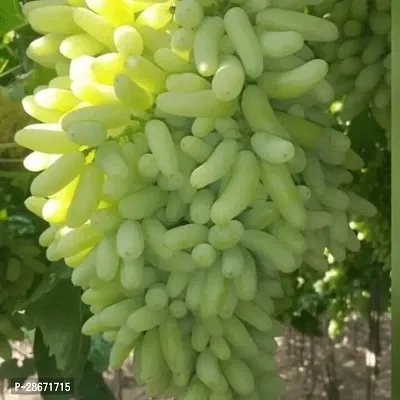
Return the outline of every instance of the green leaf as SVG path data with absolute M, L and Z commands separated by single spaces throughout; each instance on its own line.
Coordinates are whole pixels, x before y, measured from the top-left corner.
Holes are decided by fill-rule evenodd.
M 53 290 L 63 279 L 67 279 L 70 277 L 71 271 L 63 262 L 57 262 L 51 264 L 48 270 L 43 274 L 42 279 L 31 295 L 22 303 L 18 305 L 18 309 L 24 309 L 31 304 L 36 302 L 44 296 Z
M 82 378 L 80 382 L 76 388 L 75 397 L 78 400 L 116 400 L 109 388 L 104 381 L 102 376 L 99 372 L 95 370 L 91 362 L 88 361 L 85 366 L 84 372 Z
M 90 339 L 81 334 L 81 328 L 89 313 L 87 308 L 80 300 L 81 293 L 80 289 L 73 286 L 69 279 L 63 279 L 50 291 L 44 295 L 36 302 L 27 307 L 25 314 L 27 329 L 40 328 L 43 335 L 44 344 L 49 348 L 49 355 L 54 356 L 56 365 L 66 378 L 72 378 L 79 379 L 83 371 L 83 367 L 87 357 L 90 345 Z
M 297 316 L 293 316 L 291 320 L 291 324 L 296 330 L 305 335 L 320 337 L 324 335 L 321 328 L 319 319 L 308 312 L 304 310 Z
M 62 373 L 57 369 L 55 357 L 49 354 L 49 350 L 44 341 L 43 335 L 41 330 L 37 329 L 35 333 L 34 346 L 33 345 L 34 358 L 37 374 L 39 379 L 54 379 L 63 378 Z M 69 395 L 43 395 L 43 400 L 69 400 Z
M 18 365 L 18 359 L 10 359 L 5 361 L 0 364 L 0 380 L 2 381 L 6 380 L 8 381 L 12 379 L 18 379 L 22 384 L 29 377 L 34 375 L 36 371 L 34 360 L 33 358 L 25 358 L 21 366 Z
M 102 333 L 92 336 L 91 341 L 91 346 L 89 355 L 88 360 L 92 362 L 94 370 L 101 373 L 108 369 L 110 355 L 113 344 L 104 340 Z
M 0 37 L 7 33 L 17 28 L 26 21 L 25 20 L 20 7 L 18 0 L 2 0 L 2 4 L 0 6 Z

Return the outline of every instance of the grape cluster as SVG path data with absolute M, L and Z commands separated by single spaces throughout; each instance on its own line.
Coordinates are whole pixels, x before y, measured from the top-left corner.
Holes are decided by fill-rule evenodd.
M 314 7 L 313 12 L 317 15 L 323 16 L 337 25 L 340 32 L 340 38 L 335 42 L 314 46 L 315 53 L 330 63 L 330 70 L 326 79 L 335 87 L 336 99 L 340 100 L 344 95 L 344 101 L 340 114 L 342 121 L 348 121 L 365 109 L 369 107 L 376 121 L 390 134 L 391 107 L 391 2 L 387 0 L 327 0 L 323 3 Z
M 376 214 L 375 207 L 345 186 L 353 181 L 351 171 L 362 168 L 362 159 L 350 149 L 349 137 L 331 127 L 321 109 L 333 99 L 333 89 L 325 79 L 329 66 L 323 59 L 307 59 L 311 52 L 305 41 L 334 42 L 339 35 L 336 26 L 329 21 L 303 13 L 292 0 L 280 9 L 280 1 L 241 1 L 187 0 L 162 2 L 126 0 L 42 0 L 30 2 L 23 9 L 32 28 L 44 35 L 32 43 L 27 53 L 35 61 L 56 70 L 59 76 L 23 100 L 25 111 L 40 122 L 16 132 L 15 141 L 33 151 L 24 162 L 27 168 L 41 173 L 33 180 L 26 207 L 50 223 L 40 240 L 50 261 L 63 259 L 73 270 L 72 283 L 83 288 L 82 301 L 89 305 L 93 314 L 82 329 L 87 336 L 103 332 L 105 339 L 114 343 L 111 355 L 111 367 L 119 367 L 134 348 L 134 374 L 152 397 L 168 393 L 178 399 L 245 399 L 278 398 L 284 387 L 274 364 L 275 337 L 281 330 L 277 315 L 291 289 L 285 276 L 300 268 L 328 269 L 325 248 L 338 260 L 346 258 L 346 251 L 358 251 L 359 243 L 348 223 L 348 212 L 369 216 Z

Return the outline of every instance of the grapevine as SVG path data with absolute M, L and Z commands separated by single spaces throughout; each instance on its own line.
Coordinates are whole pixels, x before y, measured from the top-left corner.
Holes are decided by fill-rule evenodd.
M 134 349 L 134 375 L 151 396 L 171 395 L 178 399 L 249 399 L 278 398 L 284 390 L 284 380 L 278 376 L 273 356 L 276 345 L 274 339 L 283 329 L 278 316 L 292 290 L 288 276 L 297 270 L 328 271 L 327 253 L 338 262 L 345 261 L 347 253 L 359 251 L 360 243 L 349 224 L 352 214 L 369 218 L 377 213 L 376 207 L 349 189 L 354 172 L 364 167 L 361 157 L 352 149 L 349 137 L 334 127 L 334 119 L 324 111 L 335 98 L 334 89 L 328 80 L 328 63 L 315 57 L 307 42 L 334 43 L 340 34 L 333 22 L 305 13 L 289 0 L 286 8 L 279 8 L 280 2 L 191 0 L 159 2 L 118 0 L 37 0 L 24 5 L 23 11 L 32 29 L 43 35 L 30 44 L 27 53 L 34 62 L 55 70 L 58 76 L 22 100 L 23 109 L 37 122 L 17 131 L 14 141 L 32 151 L 23 162 L 27 169 L 38 174 L 33 180 L 25 206 L 50 224 L 39 239 L 49 261 L 62 260 L 72 269 L 72 282 L 83 289 L 82 300 L 93 313 L 81 329 L 86 336 L 101 333 L 112 345 L 110 365 L 118 368 Z

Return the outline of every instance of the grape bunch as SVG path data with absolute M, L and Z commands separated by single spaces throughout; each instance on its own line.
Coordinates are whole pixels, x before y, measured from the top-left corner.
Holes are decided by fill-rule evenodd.
M 314 46 L 315 53 L 330 63 L 330 70 L 326 79 L 334 86 L 336 93 L 336 97 L 339 101 L 344 95 L 343 107 L 340 112 L 342 121 L 348 121 L 365 109 L 370 109 L 375 119 L 389 135 L 390 131 L 391 111 L 391 2 L 387 0 L 328 0 L 312 9 L 316 15 L 323 16 L 337 25 L 340 33 L 340 38 L 335 42 Z
M 178 399 L 244 399 L 279 398 L 285 383 L 278 375 L 274 361 L 275 339 L 283 327 L 277 319 L 293 290 L 287 277 L 299 267 L 327 271 L 326 247 L 337 260 L 345 259 L 347 251 L 357 251 L 360 243 L 348 224 L 349 212 L 372 217 L 377 208 L 349 189 L 353 173 L 364 165 L 360 157 L 350 149 L 350 138 L 332 127 L 331 118 L 323 114 L 323 107 L 332 101 L 334 91 L 325 78 L 329 66 L 324 60 L 311 58 L 307 41 L 334 42 L 340 33 L 332 22 L 303 13 L 296 1 L 272 2 L 260 0 L 242 1 L 186 0 L 165 2 L 125 0 L 40 0 L 25 4 L 24 12 L 32 28 L 44 35 L 32 43 L 27 53 L 33 60 L 57 71 L 58 76 L 23 100 L 25 111 L 39 122 L 16 132 L 15 142 L 33 151 L 24 162 L 28 169 L 39 173 L 33 181 L 26 207 L 50 223 L 39 239 L 50 262 L 63 259 L 73 270 L 72 283 L 83 288 L 82 301 L 89 306 L 93 315 L 82 328 L 85 335 L 103 334 L 113 345 L 109 364 L 118 368 L 134 349 L 134 375 L 151 396 L 171 395 Z

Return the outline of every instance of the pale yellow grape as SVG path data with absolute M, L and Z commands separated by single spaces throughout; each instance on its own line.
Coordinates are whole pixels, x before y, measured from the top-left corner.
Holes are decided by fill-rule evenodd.
M 95 38 L 90 35 L 86 33 L 80 33 L 82 34 L 69 36 L 68 38 L 64 39 L 60 45 L 60 50 L 61 54 L 70 59 L 78 58 L 83 55 L 87 55 L 91 56 L 96 55 L 102 52 L 105 48 L 104 44 L 99 42 Z
M 193 48 L 194 60 L 199 74 L 205 77 L 212 76 L 217 71 L 218 65 L 219 42 L 224 32 L 223 21 L 220 17 L 207 17 L 198 29 L 195 36 Z
M 35 1 L 31 1 L 22 5 L 22 11 L 25 16 L 27 16 L 29 12 L 35 9 L 40 8 L 57 5 L 66 5 L 70 3 L 66 0 L 37 0 Z
M 67 3 L 72 6 L 76 7 L 80 7 L 85 6 L 86 0 L 67 0 Z
M 270 103 L 268 98 L 262 90 L 261 88 L 255 85 L 247 85 L 242 94 L 241 105 L 242 111 L 253 132 L 267 132 L 284 138 L 288 138 L 288 134 L 277 117 Z
M 325 77 L 328 71 L 328 65 L 324 60 L 314 59 L 297 68 L 290 71 L 282 72 L 265 72 L 261 77 L 259 83 L 260 86 L 269 97 L 280 99 L 291 98 L 299 96 L 307 92 L 320 81 Z
M 241 60 L 246 73 L 252 78 L 256 78 L 260 76 L 263 70 L 263 55 L 259 41 L 254 31 L 249 18 L 244 10 L 238 7 L 234 7 L 225 13 L 224 18 L 224 24 L 227 34 L 232 41 L 234 47 Z
M 295 148 L 293 144 L 289 141 L 270 134 L 265 132 L 254 132 L 251 138 L 251 144 L 254 152 L 261 158 L 265 161 L 275 164 L 280 164 L 289 161 L 294 157 L 295 153 Z
M 168 192 L 172 191 L 176 191 L 181 189 L 184 183 L 184 177 L 182 173 L 181 172 L 177 172 L 176 174 L 169 176 L 171 177 L 166 177 L 163 173 L 158 176 L 157 182 L 158 186 L 163 190 Z
M 192 256 L 194 261 L 199 265 L 206 268 L 211 266 L 215 262 L 217 255 L 216 251 L 210 244 L 206 243 L 200 243 L 193 247 L 193 249 L 191 253 Z
M 71 125 L 67 132 L 69 139 L 74 143 L 90 147 L 95 147 L 100 145 L 106 140 L 107 136 L 107 132 L 102 124 L 94 122 L 78 122 Z
M 225 56 L 221 61 L 215 74 L 212 81 L 212 89 L 218 99 L 224 101 L 230 101 L 238 97 L 243 88 L 245 77 L 245 73 L 241 63 L 235 56 Z
M 166 307 L 168 303 L 169 297 L 164 284 L 157 284 L 153 286 L 146 292 L 145 298 L 146 304 L 153 309 L 162 309 Z
M 47 169 L 39 174 L 33 181 L 31 185 L 31 193 L 35 196 L 39 196 L 44 197 L 52 195 L 62 189 L 82 172 L 85 162 L 85 158 L 83 154 L 77 150 L 62 156 Z
M 67 233 L 61 237 L 57 244 L 57 252 L 63 257 L 72 256 L 86 249 L 94 246 L 101 240 L 102 234 L 96 229 L 90 225 L 87 224 L 82 226 Z
M 124 66 L 124 58 L 121 54 L 115 53 L 107 53 L 97 57 L 93 59 L 90 69 L 91 75 L 88 76 L 87 80 L 91 80 L 107 85 L 113 85 L 115 77 L 119 74 L 123 72 Z
M 46 88 L 34 95 L 34 99 L 37 104 L 42 107 L 58 111 L 65 113 L 76 107 L 81 102 L 70 90 L 66 90 L 53 88 Z
M 336 40 L 339 35 L 338 28 L 331 22 L 325 19 L 320 18 L 301 12 L 276 8 L 269 8 L 257 14 L 256 21 L 257 25 L 260 25 L 266 29 L 272 31 L 295 31 L 301 34 L 304 40 L 311 41 L 331 42 Z
M 238 220 L 233 220 L 224 225 L 215 225 L 210 228 L 208 238 L 208 242 L 215 248 L 219 250 L 223 250 L 232 247 L 238 243 L 241 239 L 243 235 L 244 231 L 244 226 Z
M 55 69 L 58 77 L 59 76 L 64 76 L 68 75 L 70 68 L 71 62 L 68 60 L 64 58 L 64 60 L 62 61 L 58 61 L 55 65 Z
M 221 363 L 223 372 L 227 380 L 231 386 L 234 391 L 240 395 L 245 396 L 250 395 L 254 390 L 255 385 L 254 378 L 252 372 L 245 362 L 233 355 L 230 359 Z
M 103 125 L 107 129 L 118 128 L 130 122 L 130 116 L 128 112 L 122 105 L 116 104 L 106 104 L 104 105 L 97 105 L 89 106 L 73 110 L 66 114 L 61 121 L 61 126 L 66 132 L 74 123 L 81 122 L 97 122 Z
M 222 273 L 221 266 L 221 260 L 222 259 L 218 258 L 214 265 L 206 271 L 207 275 L 204 285 L 203 289 L 207 296 L 202 296 L 200 300 L 200 306 L 199 313 L 202 318 L 207 318 L 214 317 L 218 316 L 218 312 L 221 299 L 225 289 L 225 279 Z
M 178 24 L 186 28 L 191 29 L 198 27 L 201 23 L 204 17 L 203 7 L 195 0 L 181 0 L 183 1 L 177 2 L 174 15 L 174 21 Z
M 173 16 L 171 12 L 171 4 L 168 2 L 164 3 L 152 4 L 143 11 L 140 14 L 136 19 L 135 26 L 148 26 L 154 29 L 158 30 L 164 27 L 171 21 Z
M 154 96 L 149 92 L 141 87 L 130 79 L 127 75 L 123 74 L 117 74 L 114 80 L 114 91 L 118 99 L 127 107 L 143 111 L 147 110 L 153 106 L 154 102 Z
M 95 58 L 91 56 L 86 56 L 84 55 L 72 60 L 71 61 L 69 69 L 67 73 L 71 81 L 71 83 L 75 81 L 86 81 L 84 80 L 93 81 L 94 77 L 92 68 Z M 70 90 L 70 86 L 68 89 Z
M 71 79 L 67 76 L 60 76 L 62 77 L 57 77 L 53 79 L 49 82 L 49 88 L 53 88 L 65 90 L 69 90 L 70 89 Z
M 49 68 L 53 68 L 58 61 L 62 61 L 64 58 L 61 54 L 59 50 L 60 45 L 65 38 L 65 35 L 55 34 L 47 34 L 31 42 L 27 50 L 27 56 L 34 61 L 44 66 Z
M 169 92 L 193 92 L 205 90 L 210 89 L 210 83 L 204 78 L 194 73 L 188 72 L 189 73 L 174 74 L 170 74 L 166 79 L 166 87 Z
M 257 229 L 262 230 L 275 221 L 280 217 L 279 213 L 276 207 L 273 202 L 268 201 L 264 204 L 260 206 L 252 208 L 242 213 L 239 219 L 242 222 L 246 229 Z
M 112 281 L 117 274 L 120 262 L 120 258 L 117 251 L 116 240 L 115 235 L 111 235 L 109 236 L 104 236 L 100 242 L 97 246 L 96 251 L 96 271 L 99 278 L 105 281 Z
M 49 199 L 46 203 L 43 208 L 41 217 L 47 222 L 57 224 L 61 223 L 65 223 L 66 218 L 68 209 L 68 203 L 62 201 L 57 199 Z
M 117 97 L 113 86 L 107 85 L 86 81 L 81 81 L 76 82 L 72 82 L 71 89 L 75 96 L 81 100 L 81 101 L 91 105 L 98 105 L 103 104 L 107 105 L 112 104 L 120 104 Z
M 272 234 L 289 248 L 292 253 L 296 255 L 300 255 L 304 253 L 307 249 L 307 243 L 304 237 L 300 231 L 296 229 L 283 219 L 279 219 L 271 224 L 268 229 Z
M 84 169 L 81 174 L 80 178 L 70 205 L 67 212 L 66 225 L 71 228 L 75 228 L 87 222 L 96 210 L 100 201 L 104 177 L 103 173 L 95 164 L 89 164 Z
M 210 188 L 204 188 L 198 191 L 197 191 L 192 200 L 190 204 L 190 217 L 193 222 L 199 224 L 207 224 L 210 218 L 210 214 L 211 208 L 215 200 L 215 194 Z
M 122 223 L 117 232 L 116 239 L 117 251 L 120 257 L 124 259 L 137 259 L 143 253 L 145 244 L 144 240 L 144 236 L 141 225 L 136 221 L 127 220 Z
M 147 60 L 141 56 L 129 56 L 125 64 L 124 72 L 135 82 L 141 86 L 145 89 L 153 93 L 159 93 L 165 90 L 165 85 L 166 73 L 151 62 Z
M 122 216 L 118 212 L 118 206 L 113 206 L 96 210 L 92 215 L 90 221 L 92 226 L 96 228 L 100 231 L 107 232 L 112 231 L 117 229 L 122 221 Z
M 147 153 L 142 155 L 138 161 L 138 170 L 140 174 L 144 177 L 148 179 L 155 179 L 160 171 L 155 156 L 152 154 Z
M 215 123 L 215 119 L 210 117 L 199 117 L 194 119 L 194 121 L 191 127 L 191 131 L 193 135 L 201 138 L 207 136 L 211 133 L 214 128 Z
M 43 153 L 35 151 L 24 158 L 23 164 L 26 169 L 33 172 L 38 172 L 43 170 L 47 168 L 60 157 L 60 155 L 56 155 Z
M 208 348 L 200 354 L 197 359 L 196 364 L 196 373 L 200 380 L 210 389 L 217 392 L 223 392 L 228 389 L 228 384 L 224 377 L 217 358 L 211 350 Z
M 178 250 L 183 249 L 190 248 L 195 246 L 206 241 L 208 234 L 208 229 L 206 226 L 198 224 L 187 224 L 169 230 L 165 233 L 164 238 L 164 242 L 166 246 L 174 250 Z
M 144 257 L 142 256 L 136 259 L 126 259 L 122 260 L 122 263 L 120 269 L 120 280 L 123 287 L 129 290 L 135 290 L 139 288 L 143 283 L 145 278 L 145 274 Z
M 24 204 L 27 209 L 34 214 L 40 217 L 42 217 L 42 212 L 45 205 L 47 201 L 47 199 L 41 197 L 31 196 L 25 200 Z
M 102 169 L 107 176 L 111 179 L 115 178 L 120 180 L 128 178 L 129 174 L 129 168 L 127 163 L 124 159 L 120 147 L 117 142 L 113 141 L 107 141 L 100 145 L 96 151 L 95 160 L 96 164 Z
M 276 165 L 268 163 L 263 163 L 261 170 L 261 178 L 266 189 L 281 215 L 291 224 L 298 229 L 303 230 L 306 224 L 306 211 L 302 202 L 299 194 L 294 184 L 293 180 L 289 171 L 284 164 Z
M 128 25 L 118 26 L 114 33 L 113 38 L 116 49 L 121 54 L 125 57 L 132 56 L 138 56 L 142 54 L 144 47 L 143 39 L 140 34 L 133 26 Z
M 206 161 L 192 172 L 190 179 L 192 186 L 199 189 L 219 180 L 225 175 L 233 164 L 237 156 L 239 148 L 238 147 L 238 143 L 234 140 L 230 139 L 226 139 L 217 146 L 214 151 Z
M 26 113 L 34 118 L 38 121 L 51 124 L 60 122 L 58 121 L 63 117 L 63 112 L 58 111 L 45 108 L 40 106 L 36 103 L 33 95 L 25 97 L 22 101 L 22 105 Z
M 120 200 L 119 205 L 119 211 L 123 217 L 130 219 L 137 220 L 152 216 L 155 211 L 162 207 L 166 203 L 167 199 L 167 194 L 156 186 L 154 186 L 136 193 L 128 195 Z
M 151 251 L 155 253 L 160 259 L 165 260 L 169 259 L 174 255 L 174 251 L 166 246 L 164 242 L 164 236 L 167 231 L 165 227 L 160 221 L 155 218 L 146 218 L 142 221 L 142 225 L 145 236 L 146 243 L 149 247 Z
M 178 160 L 170 132 L 166 124 L 159 120 L 150 120 L 145 127 L 145 133 L 150 150 L 155 157 L 160 171 L 167 177 L 171 177 L 175 175 L 179 172 L 179 167 Z
M 239 3 L 241 4 L 243 3 L 242 7 L 243 7 L 246 12 L 250 14 L 259 12 L 271 5 L 271 0 L 248 0 L 247 2 L 243 2 L 240 0 Z
M 86 0 L 86 3 L 89 8 L 105 18 L 112 24 L 117 27 L 121 25 L 128 25 L 133 23 L 134 19 L 133 12 L 127 3 L 123 0 Z
M 185 56 L 190 52 L 193 46 L 195 34 L 193 30 L 185 28 L 179 28 L 171 37 L 171 49 L 178 54 Z
M 153 59 L 156 64 L 165 71 L 169 73 L 182 73 L 189 72 L 194 70 L 193 66 L 186 60 L 182 57 L 171 50 L 166 48 L 161 48 L 156 51 L 153 56 Z
M 253 153 L 247 150 L 244 150 L 239 153 L 231 171 L 229 181 L 216 201 L 211 208 L 210 215 L 212 221 L 216 224 L 222 225 L 233 219 L 246 209 L 256 196 L 257 185 L 260 178 L 260 166 L 259 162 Z
M 170 48 L 170 37 L 165 31 L 161 30 L 156 30 L 148 26 L 134 26 L 140 34 L 143 40 L 145 48 L 149 50 L 149 51 L 153 53 L 157 50 L 161 48 Z
M 55 238 L 56 235 L 59 229 L 54 226 L 50 226 L 43 231 L 39 237 L 39 245 L 43 247 L 47 247 L 52 243 Z
M 74 8 L 62 5 L 55 5 L 46 7 L 33 9 L 27 14 L 27 18 L 30 25 L 34 30 L 40 33 L 54 33 L 68 35 L 76 34 L 81 32 L 81 29 L 73 19 Z
M 214 149 L 213 146 L 204 141 L 199 138 L 191 136 L 186 136 L 180 141 L 180 146 L 183 151 L 195 160 L 200 163 L 205 162 L 212 153 Z
M 115 48 L 113 38 L 114 31 L 114 27 L 107 20 L 101 16 L 85 8 L 78 7 L 73 9 L 73 18 L 74 24 L 78 25 L 81 29 L 112 50 Z
M 235 101 L 229 102 L 223 102 L 217 99 L 212 90 L 202 90 L 204 91 L 188 92 L 167 92 L 159 95 L 156 100 L 156 104 L 158 108 L 167 113 L 184 117 L 228 117 L 234 114 L 238 105 Z
M 280 32 L 274 32 L 264 31 L 260 36 L 260 42 L 263 54 L 269 57 L 275 57 L 280 58 L 297 52 L 303 47 L 304 43 L 303 37 L 298 33 L 294 31 Z

